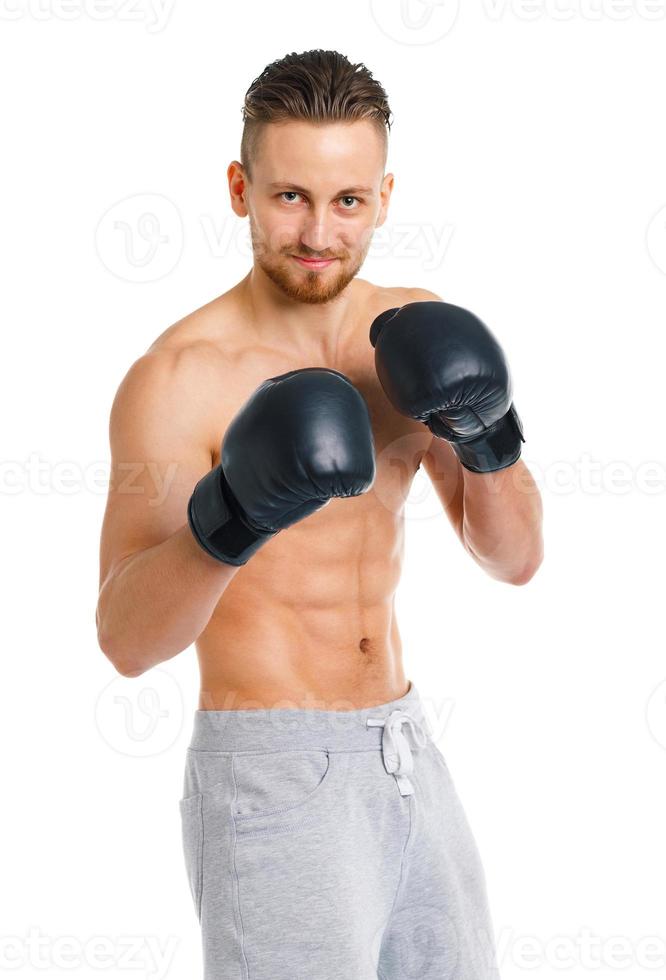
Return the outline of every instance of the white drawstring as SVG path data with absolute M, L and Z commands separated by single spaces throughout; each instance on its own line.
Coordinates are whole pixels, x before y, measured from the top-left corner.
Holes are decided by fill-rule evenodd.
M 368 718 L 366 722 L 367 726 L 383 726 L 382 745 L 383 760 L 387 772 L 395 776 L 401 795 L 405 796 L 414 794 L 414 786 L 407 776 L 413 772 L 414 764 L 412 753 L 407 733 L 411 734 L 414 750 L 426 746 L 428 737 L 432 734 L 425 718 L 420 724 L 406 711 L 396 708 L 387 718 Z M 401 730 L 404 724 L 407 731 Z

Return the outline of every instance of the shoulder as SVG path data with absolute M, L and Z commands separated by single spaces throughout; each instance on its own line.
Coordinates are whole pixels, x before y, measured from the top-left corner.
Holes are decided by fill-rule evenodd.
M 149 419 L 155 424 L 167 422 L 177 416 L 186 415 L 192 391 L 192 361 L 191 352 L 178 352 L 171 349 L 161 349 L 143 354 L 131 364 L 118 386 L 111 406 L 110 423 L 112 431 L 134 428 Z
M 141 398 L 154 397 L 179 390 L 200 391 L 207 378 L 219 377 L 219 371 L 229 360 L 233 346 L 230 327 L 231 317 L 222 296 L 188 314 L 165 329 L 130 366 L 120 384 L 116 397 L 124 397 L 125 401 L 132 397 Z
M 137 425 L 141 419 L 160 425 L 167 423 L 185 426 L 192 422 L 200 424 L 221 392 L 220 379 L 227 377 L 229 360 L 225 353 L 224 345 L 201 332 L 197 323 L 186 318 L 171 327 L 130 365 L 117 387 L 111 409 L 111 427 Z
M 426 289 L 415 287 L 417 288 L 411 288 L 407 291 L 410 297 L 406 302 L 415 302 L 436 301 L 443 302 L 442 297 Z
M 434 301 L 443 301 L 440 296 L 428 290 L 418 287 L 388 287 L 375 285 L 365 282 L 365 297 L 368 304 L 378 314 L 393 307 L 399 307 L 411 302 Z
M 165 354 L 167 361 L 169 355 L 184 364 L 203 356 L 212 357 L 222 357 L 234 347 L 239 319 L 238 303 L 233 289 L 193 311 L 172 324 L 156 337 L 148 349 L 147 354 Z

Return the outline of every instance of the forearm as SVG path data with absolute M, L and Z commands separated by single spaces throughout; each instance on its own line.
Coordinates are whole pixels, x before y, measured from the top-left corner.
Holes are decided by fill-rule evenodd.
M 478 474 L 461 467 L 464 479 L 463 500 L 463 542 L 470 555 L 491 577 L 514 584 L 523 584 L 531 578 L 541 563 L 543 556 L 543 542 L 542 529 L 543 511 L 540 493 L 528 469 L 521 459 L 512 465 L 496 472 Z
M 101 588 L 97 609 L 98 644 L 120 672 L 128 676 L 137 676 L 149 668 L 175 656 L 195 641 L 208 623 L 220 597 L 240 567 L 217 561 L 204 552 L 186 525 L 160 544 L 131 556 L 121 563 L 107 579 Z

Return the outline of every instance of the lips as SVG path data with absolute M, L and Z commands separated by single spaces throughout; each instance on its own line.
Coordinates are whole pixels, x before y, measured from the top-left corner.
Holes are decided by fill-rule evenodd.
M 305 268 L 316 269 L 324 268 L 332 264 L 335 260 L 334 258 L 330 259 L 306 259 L 296 256 L 291 256 Z

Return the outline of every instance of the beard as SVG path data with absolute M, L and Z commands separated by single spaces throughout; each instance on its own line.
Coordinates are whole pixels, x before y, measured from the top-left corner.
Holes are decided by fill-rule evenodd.
M 254 259 L 265 274 L 283 293 L 289 299 L 298 302 L 312 304 L 321 304 L 329 302 L 334 299 L 345 289 L 358 273 L 369 249 L 369 243 L 365 250 L 352 256 L 348 253 L 342 256 L 335 256 L 337 264 L 324 270 L 309 270 L 292 265 L 291 255 L 300 255 L 301 247 L 297 245 L 282 252 L 270 252 L 266 247 L 251 219 L 250 226 Z

